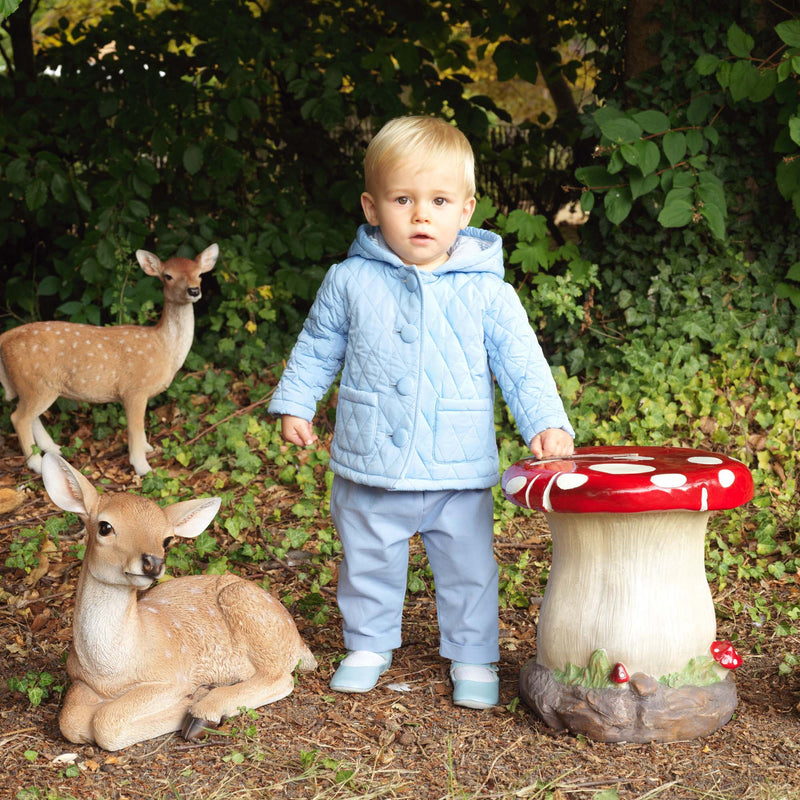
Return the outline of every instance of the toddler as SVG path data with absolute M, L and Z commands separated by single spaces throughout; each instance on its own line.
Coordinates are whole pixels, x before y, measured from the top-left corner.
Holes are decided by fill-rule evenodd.
M 434 576 L 441 656 L 452 661 L 450 672 L 456 705 L 482 709 L 498 703 L 498 571 L 493 552 L 493 505 L 491 487 L 500 480 L 494 421 L 494 382 L 496 378 L 523 437 L 536 457 L 565 457 L 573 453 L 573 433 L 548 366 L 513 287 L 505 282 L 501 239 L 493 232 L 467 227 L 476 203 L 473 153 L 467 140 L 454 126 L 434 117 L 404 117 L 388 122 L 367 146 L 362 207 L 368 224 L 361 226 L 345 260 L 329 268 L 268 409 L 280 416 L 283 439 L 302 447 L 317 440 L 311 424 L 318 403 L 342 369 L 330 466 L 335 475 L 331 495 L 331 516 L 343 546 L 337 593 L 347 654 L 331 679 L 332 690 L 365 693 L 391 665 L 392 650 L 400 646 L 410 538 L 419 531 Z

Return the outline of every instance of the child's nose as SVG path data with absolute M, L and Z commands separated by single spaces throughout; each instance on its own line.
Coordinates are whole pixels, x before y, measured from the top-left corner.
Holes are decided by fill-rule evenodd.
M 430 208 L 429 204 L 423 203 L 417 203 L 414 207 L 414 217 L 415 221 L 428 221 L 430 218 Z

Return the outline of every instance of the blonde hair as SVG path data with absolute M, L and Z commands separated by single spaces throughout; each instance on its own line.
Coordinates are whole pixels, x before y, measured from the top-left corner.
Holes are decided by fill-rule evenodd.
M 409 116 L 394 119 L 385 124 L 370 142 L 366 151 L 364 164 L 365 184 L 368 191 L 373 186 L 377 176 L 383 171 L 412 156 L 423 164 L 439 162 L 443 159 L 451 159 L 463 166 L 462 176 L 456 174 L 453 178 L 462 178 L 468 198 L 474 196 L 476 190 L 474 154 L 470 145 L 464 134 L 451 124 L 439 118 L 427 116 Z

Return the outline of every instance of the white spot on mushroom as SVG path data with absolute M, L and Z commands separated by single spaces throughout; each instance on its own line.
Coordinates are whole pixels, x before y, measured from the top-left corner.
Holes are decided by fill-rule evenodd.
M 618 474 L 622 475 L 646 473 L 655 471 L 655 467 L 649 465 L 633 463 L 609 463 L 605 464 L 591 464 L 588 468 L 594 471 L 609 474 Z
M 560 489 L 567 490 L 577 488 L 585 484 L 588 480 L 588 476 L 584 474 L 570 473 L 563 473 L 558 475 L 556 480 L 556 484 Z
M 725 488 L 732 486 L 735 481 L 735 474 L 731 470 L 725 469 L 719 470 L 718 477 L 719 481 L 722 487 Z
M 526 482 L 526 478 L 523 476 L 516 476 L 512 477 L 504 487 L 507 492 L 511 494 L 515 494 L 519 491 L 525 486 Z
M 705 465 L 715 465 L 723 463 L 721 459 L 716 457 L 708 456 L 692 456 L 687 459 L 690 463 Z
M 651 477 L 651 483 L 656 486 L 666 489 L 677 488 L 684 485 L 687 480 L 686 476 L 678 473 L 665 473 L 663 474 L 655 475 Z
M 699 510 L 704 512 L 708 510 L 708 492 L 706 487 L 703 487 L 701 494 L 701 505 Z

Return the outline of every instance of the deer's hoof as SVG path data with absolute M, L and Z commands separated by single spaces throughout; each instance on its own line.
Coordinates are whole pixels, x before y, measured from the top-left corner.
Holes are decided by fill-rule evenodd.
M 30 456 L 27 460 L 27 465 L 29 469 L 38 474 L 41 474 L 42 470 L 42 455 L 37 453 Z
M 204 738 L 208 734 L 209 730 L 217 728 L 218 724 L 207 720 L 197 718 L 188 713 L 184 720 L 181 730 L 181 734 L 186 741 L 192 741 Z

